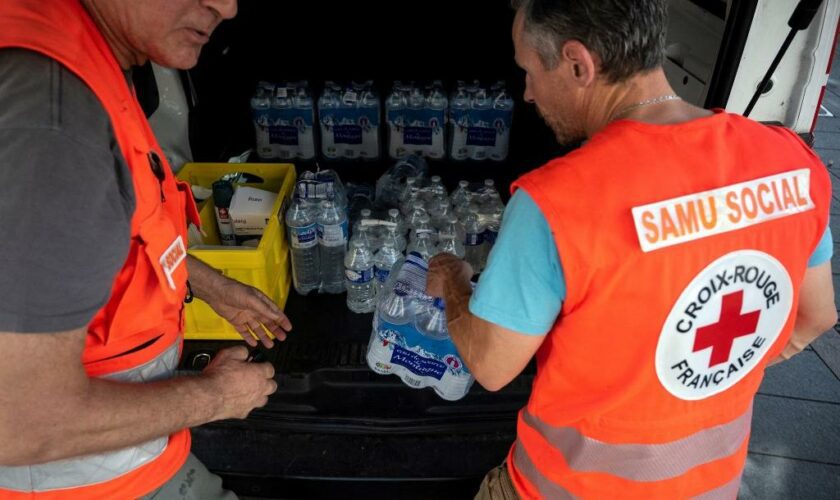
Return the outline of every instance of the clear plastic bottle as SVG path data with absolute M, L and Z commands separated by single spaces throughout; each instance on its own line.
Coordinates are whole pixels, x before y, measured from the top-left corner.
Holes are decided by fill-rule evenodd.
M 375 296 L 376 292 L 374 280 L 374 272 L 373 257 L 369 248 L 362 239 L 353 239 L 344 261 L 347 296 L 347 305 L 350 310 L 357 313 L 366 313 L 373 312 L 375 308 Z
M 432 303 L 420 305 L 417 309 L 415 319 L 415 327 L 421 334 L 428 338 L 435 340 L 444 340 L 449 337 L 445 312 L 445 306 L 442 298 L 435 298 Z
M 410 244 L 408 247 L 408 253 L 415 252 L 421 256 L 424 260 L 428 261 L 433 256 L 435 251 L 432 239 L 428 233 L 420 233 Z
M 493 124 L 487 121 L 486 111 L 492 108 L 492 102 L 485 89 L 479 89 L 474 96 L 472 104 L 472 114 L 479 118 L 476 120 L 471 120 L 477 129 L 491 129 Z M 482 161 L 487 159 L 489 154 L 491 147 L 483 145 L 475 145 L 470 147 L 469 157 L 473 160 Z
M 378 288 L 382 289 L 385 285 L 395 265 L 400 259 L 402 255 L 401 251 L 396 247 L 397 243 L 396 239 L 386 237 L 381 248 L 374 254 L 374 272 Z
M 405 325 L 411 323 L 414 318 L 412 301 L 405 291 L 398 288 L 390 287 L 386 293 L 385 297 L 379 302 L 378 309 L 379 316 L 381 320 L 395 325 Z
M 415 229 L 419 224 L 422 217 L 427 214 L 424 203 L 420 200 L 416 200 L 412 205 L 411 210 L 407 218 L 407 225 L 410 231 L 411 230 Z
M 435 197 L 439 197 L 446 198 L 448 195 L 446 188 L 443 184 L 441 176 L 431 176 L 429 185 L 427 191 Z
M 293 278 L 293 283 L 296 291 L 301 295 L 305 295 L 312 291 L 318 289 L 321 281 L 317 224 L 315 216 L 307 202 L 303 200 L 294 200 L 286 213 L 285 221 L 290 249 Z
M 252 119 L 255 130 L 256 150 L 259 157 L 263 159 L 269 159 L 274 158 L 274 151 L 270 141 L 269 129 L 271 125 L 271 103 L 270 90 L 264 87 L 269 84 L 263 83 L 257 88 L 250 102 L 252 113 Z
M 429 214 L 431 217 L 431 221 L 432 227 L 439 230 L 448 223 L 449 216 L 453 214 L 452 208 L 448 199 L 444 198 L 444 199 L 439 200 L 430 207 Z
M 403 253 L 406 251 L 407 245 L 407 241 L 402 231 L 398 230 L 396 226 L 388 226 L 385 231 L 383 238 L 383 247 L 386 241 L 390 241 L 397 250 L 398 252 Z
M 461 259 L 465 259 L 465 247 L 462 240 L 459 239 L 457 234 L 451 233 L 440 233 L 438 242 L 435 253 L 437 254 L 442 253 L 449 253 Z
M 452 206 L 455 207 L 465 203 L 469 203 L 471 197 L 471 193 L 469 190 L 469 182 L 465 180 L 460 180 L 456 189 L 452 193 L 450 198 Z
M 484 228 L 479 217 L 478 210 L 472 207 L 464 222 L 465 234 L 465 259 L 471 266 L 476 274 L 482 270 L 482 263 L 484 256 Z
M 343 210 L 338 209 L 332 198 L 321 202 L 317 221 L 321 271 L 322 290 L 326 293 L 336 294 L 345 291 L 344 266 L 344 259 L 346 251 L 348 228 L 347 218 Z
M 405 221 L 398 209 L 389 209 L 388 212 L 387 222 L 389 222 L 395 225 L 395 231 L 403 235 L 407 233 L 408 229 L 405 223 Z
M 418 223 L 412 227 L 409 240 L 413 242 L 422 234 L 428 235 L 434 244 L 436 237 L 435 232 L 431 224 L 431 217 L 426 213 L 419 217 Z
M 312 160 L 315 156 L 315 143 L 314 130 L 312 125 L 314 117 L 313 99 L 307 88 L 307 82 L 301 82 L 301 86 L 298 88 L 294 102 L 295 108 L 300 115 L 300 121 L 295 124 L 299 131 L 299 146 L 298 157 L 305 160 Z
M 470 149 L 467 145 L 468 132 L 470 125 L 471 99 L 465 88 L 460 88 L 456 92 L 450 102 L 450 158 L 457 161 L 467 160 L 469 157 Z

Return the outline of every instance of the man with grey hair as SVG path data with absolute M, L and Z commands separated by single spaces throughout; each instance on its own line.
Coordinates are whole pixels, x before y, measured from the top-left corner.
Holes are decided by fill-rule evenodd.
M 430 265 L 428 291 L 445 298 L 449 332 L 470 371 L 487 390 L 497 391 L 516 377 L 536 354 L 537 370 L 529 403 L 519 414 L 516 440 L 505 464 L 488 474 L 477 497 L 498 499 L 595 497 L 652 498 L 735 498 L 746 458 L 754 396 L 767 366 L 790 358 L 836 322 L 830 264 L 832 244 L 827 225 L 831 189 L 827 173 L 821 162 L 791 130 L 765 126 L 721 110 L 704 110 L 681 100 L 667 82 L 662 66 L 667 13 L 666 0 L 516 0 L 513 33 L 517 64 L 526 71 L 525 101 L 533 103 L 561 143 L 586 139 L 583 147 L 517 179 L 499 236 L 474 294 L 470 288 L 470 266 L 450 255 L 435 256 Z
M 220 350 L 201 375 L 178 377 L 175 371 L 181 353 L 184 302 L 198 296 L 232 324 L 253 346 L 252 330 L 270 347 L 272 334 L 282 341 L 292 324 L 263 292 L 221 274 L 185 252 L 187 221 L 197 217 L 189 186 L 177 183 L 139 105 L 130 82 L 132 68 L 150 60 L 170 68 L 192 68 L 215 27 L 236 14 L 237 0 L 3 0 L 0 4 L 0 175 L 15 180 L 0 184 L 0 232 L 6 236 L 0 244 L 0 373 L 0 498 L 102 498 L 211 499 L 236 497 L 190 453 L 189 428 L 217 420 L 244 417 L 264 404 L 277 387 L 271 364 L 250 362 L 244 345 Z

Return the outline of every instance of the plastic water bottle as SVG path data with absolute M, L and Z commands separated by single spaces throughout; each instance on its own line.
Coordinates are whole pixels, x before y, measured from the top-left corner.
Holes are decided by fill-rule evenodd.
M 469 149 L 467 145 L 468 132 L 470 124 L 470 111 L 471 103 L 470 96 L 463 87 L 458 89 L 451 100 L 450 109 L 450 156 L 452 160 L 461 161 L 465 160 L 469 158 Z
M 407 223 L 409 230 L 414 230 L 420 223 L 422 217 L 427 214 L 424 203 L 419 200 L 412 202 L 411 210 L 407 218 Z
M 321 201 L 317 224 L 321 270 L 322 288 L 324 292 L 334 294 L 341 293 L 345 290 L 344 267 L 344 259 L 346 250 L 348 227 L 347 219 L 343 210 L 339 210 L 332 199 Z
M 400 231 L 396 226 L 388 226 L 383 234 L 382 245 L 384 245 L 386 241 L 390 242 L 396 248 L 398 252 L 403 253 L 406 251 L 407 245 L 407 241 L 404 235 L 404 232 Z
M 472 207 L 464 222 L 465 232 L 465 259 L 471 266 L 476 273 L 480 272 L 484 253 L 483 242 L 484 227 L 481 223 L 477 208 Z
M 359 157 L 366 160 L 374 160 L 378 159 L 380 155 L 379 140 L 379 113 L 380 107 L 378 95 L 372 90 L 372 82 L 366 82 L 357 107 L 362 115 L 361 124 L 362 129 L 362 144 L 359 150 Z
M 484 185 L 481 191 L 482 195 L 492 196 L 494 194 L 499 198 L 499 194 L 495 186 L 495 183 L 493 179 L 484 179 Z
M 427 156 L 434 159 L 442 159 L 445 155 L 445 130 L 446 110 L 448 106 L 448 100 L 442 88 L 441 82 L 436 82 L 428 98 L 427 107 L 430 110 L 432 117 L 428 125 L 432 128 L 432 142 L 431 146 L 427 146 Z
M 430 183 L 427 189 L 431 196 L 437 198 L 447 198 L 448 194 L 446 188 L 443 184 L 440 176 L 432 176 L 430 179 Z
M 387 222 L 391 223 L 395 225 L 395 231 L 399 234 L 404 235 L 408 230 L 405 223 L 404 219 L 398 209 L 389 209 L 388 212 Z
M 450 215 L 452 215 L 452 211 L 450 203 L 448 199 L 444 198 L 439 200 L 430 207 L 429 214 L 431 217 L 431 223 L 434 228 L 439 230 L 447 224 Z
M 306 160 L 312 160 L 315 156 L 315 145 L 314 130 L 312 125 L 314 118 L 313 100 L 308 91 L 306 82 L 301 82 L 301 86 L 298 89 L 295 98 L 295 108 L 299 117 L 295 119 L 299 134 L 299 158 Z
M 317 290 L 320 284 L 320 265 L 317 224 L 316 219 L 308 203 L 303 200 L 295 200 L 286 212 L 285 220 L 290 248 L 294 287 L 299 294 L 305 295 L 313 290 Z
M 428 261 L 435 254 L 435 246 L 430 235 L 427 233 L 420 233 L 410 244 L 408 247 L 408 253 L 414 252 L 418 253 L 424 260 Z
M 335 142 L 335 127 L 338 123 L 337 114 L 339 107 L 339 102 L 331 83 L 327 82 L 325 86 L 324 91 L 318 101 L 321 130 L 322 153 L 325 158 L 332 159 L 338 158 L 340 153 Z
M 463 244 L 465 240 L 465 230 L 463 224 L 460 223 L 458 217 L 454 214 L 450 214 L 447 219 L 445 224 L 439 229 L 439 233 L 446 234 L 452 234 L 456 235 L 457 240 Z
M 439 233 L 439 240 L 434 254 L 445 253 L 449 253 L 463 260 L 465 256 L 465 247 L 462 240 L 459 239 L 457 233 Z
M 408 324 L 414 319 L 413 314 L 412 301 L 405 291 L 397 288 L 389 288 L 386 295 L 379 303 L 378 310 L 380 318 L 384 321 L 396 325 L 404 325 Z
M 487 262 L 490 252 L 496 241 L 500 228 L 504 212 L 504 205 L 498 205 L 494 203 L 491 206 L 491 210 L 487 216 L 488 220 L 484 234 L 484 255 L 482 261 L 482 268 L 486 267 Z
M 428 213 L 424 213 L 419 219 L 416 225 L 413 226 L 411 230 L 409 240 L 413 243 L 419 235 L 424 234 L 428 235 L 434 243 L 435 239 L 435 233 L 431 223 L 431 219 Z
M 407 154 L 403 146 L 403 136 L 405 125 L 405 114 L 406 100 L 402 93 L 398 88 L 399 82 L 395 82 L 393 90 L 386 100 L 386 114 L 388 118 L 388 146 L 389 156 L 393 159 L 399 159 Z
M 350 310 L 357 313 L 366 313 L 373 312 L 375 308 L 375 285 L 373 279 L 374 272 L 373 257 L 369 248 L 362 239 L 353 239 L 344 261 L 347 296 L 347 305 Z
M 508 94 L 504 88 L 504 83 L 500 82 L 502 88 L 494 100 L 493 109 L 502 116 L 497 117 L 494 123 L 494 127 L 497 131 L 496 146 L 490 150 L 490 159 L 494 161 L 503 161 L 508 157 L 510 139 L 511 127 L 514 104 L 512 97 Z
M 263 88 L 269 84 L 261 83 L 250 102 L 252 113 L 252 119 L 255 127 L 256 149 L 259 158 L 268 159 L 274 158 L 274 151 L 270 141 L 270 134 L 269 132 L 271 124 L 270 113 L 271 105 L 270 90 Z
M 374 257 L 374 271 L 378 288 L 382 289 L 386 283 L 396 263 L 402 256 L 401 251 L 396 248 L 396 238 L 390 238 L 386 236 L 381 247 L 376 253 Z
M 285 84 L 277 85 L 271 104 L 272 112 L 274 117 L 272 125 L 276 127 L 276 130 L 286 132 L 291 125 L 290 116 L 289 112 L 292 108 L 292 101 L 289 97 L 288 93 L 288 89 Z M 286 142 L 281 142 L 272 145 L 274 157 L 282 159 L 289 159 L 295 157 L 297 152 L 297 145 L 293 145 Z
M 477 120 L 471 120 L 471 127 L 473 124 L 476 128 L 485 129 L 492 128 L 492 123 L 487 122 L 487 110 L 491 109 L 492 105 L 492 101 L 488 95 L 486 89 L 479 89 L 476 93 L 472 103 L 472 114 L 478 118 Z M 483 145 L 476 145 L 471 147 L 469 157 L 474 160 L 481 161 L 487 159 L 490 147 Z
M 415 320 L 415 327 L 421 334 L 428 338 L 435 340 L 443 340 L 449 337 L 446 319 L 444 301 L 440 298 L 435 298 L 433 302 L 429 304 L 425 304 L 417 308 Z
M 453 207 L 456 207 L 464 203 L 469 203 L 471 196 L 469 189 L 469 182 L 465 180 L 460 180 L 457 187 L 451 195 L 450 200 Z

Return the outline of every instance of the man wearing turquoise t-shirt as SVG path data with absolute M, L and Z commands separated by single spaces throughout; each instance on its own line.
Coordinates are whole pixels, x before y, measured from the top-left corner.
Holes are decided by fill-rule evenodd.
M 517 63 L 526 71 L 525 101 L 533 104 L 562 144 L 594 137 L 617 121 L 638 123 L 650 130 L 712 120 L 721 114 L 691 106 L 674 94 L 661 68 L 663 29 L 664 2 L 657 0 L 637 2 L 620 7 L 614 2 L 572 1 L 560 6 L 550 2 L 520 0 L 513 3 L 518 11 L 513 32 Z M 468 264 L 450 255 L 439 255 L 430 262 L 428 293 L 445 298 L 449 332 L 465 363 L 481 385 L 489 391 L 499 390 L 518 376 L 547 338 L 563 334 L 564 301 L 573 294 L 596 298 L 603 288 L 567 289 L 564 274 L 564 256 L 555 243 L 561 235 L 565 241 L 576 236 L 552 234 L 552 228 L 562 227 L 563 212 L 543 213 L 546 196 L 538 203 L 524 189 L 514 193 L 505 213 L 500 233 L 474 293 L 468 284 L 473 272 Z M 552 435 L 535 438 L 537 423 L 525 425 L 521 414 L 519 425 L 532 434 L 520 435 L 513 452 L 525 450 L 520 441 L 540 439 L 554 447 L 550 453 L 547 445 L 533 446 L 530 461 L 521 458 L 513 473 L 504 465 L 488 474 L 478 498 L 515 498 L 520 494 L 559 492 L 578 473 L 599 473 L 628 482 L 627 475 L 672 477 L 657 469 L 657 464 L 649 464 L 637 456 L 632 460 L 598 458 L 597 464 L 585 460 L 576 470 L 569 460 L 545 461 L 571 440 L 571 454 L 585 454 L 589 446 L 607 448 L 611 446 L 578 434 L 579 428 L 551 426 Z M 790 242 L 799 249 L 797 265 L 803 265 L 808 253 L 812 254 L 798 290 L 798 306 L 789 312 L 796 320 L 790 341 L 773 364 L 795 355 L 836 321 L 830 263 L 833 242 L 829 229 L 815 225 L 805 241 Z M 587 262 L 585 251 L 577 251 L 576 260 L 566 255 L 566 275 L 582 277 L 581 266 L 598 266 L 599 262 Z M 741 476 L 722 478 L 722 465 L 707 486 L 709 493 L 722 485 L 737 488 Z M 682 154 L 702 157 L 708 151 L 698 148 Z M 631 230 L 634 221 L 628 208 L 624 229 Z M 568 185 L 557 197 L 575 193 L 575 185 Z M 614 289 L 633 285 L 616 280 L 609 283 Z M 632 179 L 647 188 L 657 186 L 646 179 Z M 562 352 L 553 350 L 553 363 L 562 363 Z M 682 165 L 673 165 L 674 176 L 680 176 Z M 683 195 L 702 192 L 692 185 Z M 727 152 L 725 145 L 716 144 L 715 152 Z M 575 219 L 570 226 L 585 227 L 585 223 Z M 802 158 L 813 158 L 803 145 Z M 600 136 L 601 145 L 616 138 Z M 608 255 L 608 250 L 598 248 L 598 256 Z M 668 157 L 677 157 L 671 143 Z M 589 234 L 604 230 L 596 224 Z M 619 169 L 625 163 L 617 157 L 615 163 Z M 638 276 L 653 281 L 661 276 Z M 649 23 L 631 22 L 652 17 Z M 789 146 L 779 140 L 779 151 Z M 771 238 L 767 225 L 760 229 Z M 586 196 L 597 196 L 591 187 Z M 633 35 L 626 39 L 616 39 L 627 33 Z M 550 346 L 560 345 L 554 337 Z M 545 406 L 533 405 L 537 412 Z M 744 123 L 736 127 L 754 127 Z

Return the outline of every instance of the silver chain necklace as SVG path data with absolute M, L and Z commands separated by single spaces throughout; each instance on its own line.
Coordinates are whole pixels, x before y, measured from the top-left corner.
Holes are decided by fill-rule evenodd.
M 617 113 L 613 115 L 610 121 L 614 120 L 625 115 L 629 112 L 636 109 L 646 106 L 658 104 L 665 102 L 677 100 L 683 100 L 678 95 L 674 94 L 664 95 L 642 101 L 628 106 L 622 109 Z

